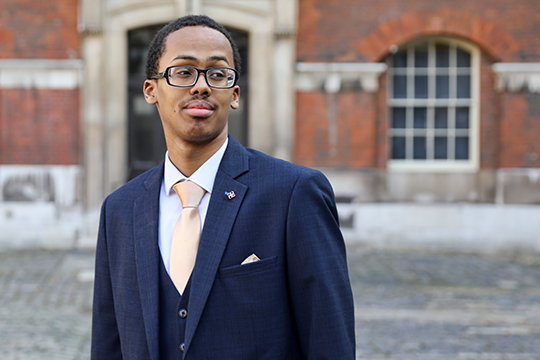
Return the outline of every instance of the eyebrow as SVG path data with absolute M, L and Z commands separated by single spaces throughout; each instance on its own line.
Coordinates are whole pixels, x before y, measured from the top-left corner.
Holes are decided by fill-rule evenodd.
M 185 60 L 194 61 L 196 62 L 200 60 L 196 58 L 196 57 L 188 55 L 179 55 L 172 59 L 172 61 L 181 60 Z M 225 56 L 213 55 L 215 56 L 211 56 L 206 60 L 212 62 L 223 61 L 230 65 L 228 60 Z

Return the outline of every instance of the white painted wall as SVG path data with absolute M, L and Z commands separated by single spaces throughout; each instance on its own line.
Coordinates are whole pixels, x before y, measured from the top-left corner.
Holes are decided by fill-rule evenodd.
M 78 246 L 82 237 L 91 232 L 95 234 L 97 219 L 95 215 L 83 212 L 83 204 L 81 200 L 82 186 L 82 166 L 74 165 L 0 165 L 0 249 L 11 248 L 67 248 Z
M 455 204 L 367 203 L 365 204 L 338 204 L 338 213 L 343 222 L 352 220 L 353 228 L 343 228 L 343 233 L 347 242 L 364 244 L 374 248 L 397 249 L 451 250 L 449 251 L 489 253 L 504 251 L 523 250 L 540 252 L 540 206 L 536 205 Z

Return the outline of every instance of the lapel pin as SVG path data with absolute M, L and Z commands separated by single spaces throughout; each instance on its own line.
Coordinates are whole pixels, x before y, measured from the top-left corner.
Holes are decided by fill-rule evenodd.
M 236 193 L 235 195 L 234 191 L 229 191 L 231 192 L 225 192 L 225 196 L 230 200 L 231 200 L 236 197 Z

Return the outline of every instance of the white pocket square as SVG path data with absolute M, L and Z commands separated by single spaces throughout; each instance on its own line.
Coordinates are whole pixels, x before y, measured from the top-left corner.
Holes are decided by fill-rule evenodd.
M 260 258 L 254 254 L 252 254 L 244 260 L 241 264 L 242 265 L 258 261 L 260 261 Z

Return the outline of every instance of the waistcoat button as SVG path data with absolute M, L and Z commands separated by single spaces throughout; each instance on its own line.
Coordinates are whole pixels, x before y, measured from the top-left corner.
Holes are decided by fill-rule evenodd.
M 182 308 L 183 309 L 180 309 L 178 313 L 181 318 L 183 319 L 187 317 L 187 310 Z

